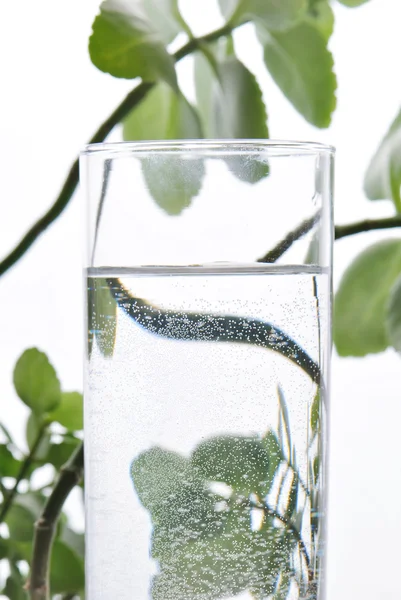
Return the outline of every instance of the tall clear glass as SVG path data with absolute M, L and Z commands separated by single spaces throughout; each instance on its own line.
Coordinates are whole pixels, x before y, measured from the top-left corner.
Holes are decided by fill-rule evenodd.
M 86 259 L 88 334 L 85 405 L 86 537 L 87 600 L 186 600 L 255 599 L 322 600 L 324 593 L 327 427 L 331 315 L 332 200 L 333 148 L 311 143 L 228 140 L 107 144 L 89 146 L 81 156 L 81 174 L 87 209 Z

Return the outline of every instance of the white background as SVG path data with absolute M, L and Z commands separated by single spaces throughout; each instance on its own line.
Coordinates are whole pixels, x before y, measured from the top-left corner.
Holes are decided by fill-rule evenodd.
M 132 86 L 131 82 L 115 80 L 92 67 L 87 52 L 87 41 L 98 0 L 70 0 L 61 4 L 52 0 L 22 1 L 3 4 L 0 25 L 1 86 L 0 105 L 0 165 L 2 210 L 0 252 L 5 255 L 30 225 L 50 206 L 74 157 L 99 124 Z M 333 369 L 329 600 L 400 599 L 399 577 L 401 522 L 401 480 L 399 435 L 401 419 L 401 399 L 399 391 L 401 360 L 391 351 L 361 360 L 333 358 Z M 305 123 L 284 98 L 262 67 L 261 53 L 247 28 L 236 35 L 240 57 L 259 78 L 268 108 L 271 137 L 323 141 L 337 146 L 336 223 L 342 223 L 368 217 L 392 215 L 391 203 L 368 203 L 362 194 L 362 175 L 381 137 L 401 105 L 400 43 L 401 5 L 399 0 L 372 0 L 354 11 L 335 4 L 336 28 L 331 42 L 338 79 L 338 107 L 329 130 L 320 131 Z M 80 199 L 78 193 L 62 218 L 41 237 L 27 256 L 0 281 L 0 414 L 22 442 L 24 407 L 17 401 L 11 383 L 13 365 L 24 348 L 36 345 L 48 353 L 57 369 L 64 388 L 81 390 L 82 319 Z M 182 0 L 183 9 L 198 35 L 218 26 L 212 0 Z M 383 234 L 371 233 L 335 243 L 335 282 L 356 253 Z M 181 75 L 185 90 L 191 95 L 188 65 L 182 64 Z

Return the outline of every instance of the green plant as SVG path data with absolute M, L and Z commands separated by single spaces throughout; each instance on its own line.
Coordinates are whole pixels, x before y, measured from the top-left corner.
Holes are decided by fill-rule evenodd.
M 267 112 L 256 78 L 236 56 L 232 33 L 248 22 L 254 24 L 257 37 L 263 47 L 266 68 L 288 99 L 306 120 L 318 127 L 327 127 L 335 107 L 336 80 L 328 44 L 333 28 L 334 18 L 329 0 L 288 0 L 278 3 L 271 0 L 218 0 L 225 21 L 224 26 L 196 39 L 179 11 L 178 0 L 143 0 L 135 3 L 105 0 L 94 22 L 89 48 L 93 63 L 100 69 L 114 76 L 141 80 L 93 135 L 92 142 L 102 142 L 117 124 L 123 123 L 124 139 L 211 137 L 268 138 Z M 0 449 L 1 503 L 0 520 L 7 523 L 11 537 L 0 537 L 0 558 L 9 561 L 10 573 L 2 593 L 12 600 L 25 597 L 22 587 L 26 568 L 31 556 L 34 523 L 42 513 L 34 542 L 41 551 L 34 553 L 30 596 L 36 600 L 50 597 L 45 585 L 54 527 L 53 559 L 50 574 L 51 593 L 62 593 L 67 600 L 83 588 L 82 537 L 69 527 L 66 515 L 61 513 L 64 499 L 80 478 L 82 469 L 81 423 L 75 420 L 82 400 L 78 393 L 63 393 L 54 371 L 45 356 L 36 350 L 28 350 L 17 362 L 14 381 L 17 393 L 31 411 L 27 426 L 28 454 L 20 451 L 3 425 Z M 399 351 L 401 347 L 400 308 L 401 270 L 400 239 L 379 242 L 361 254 L 345 274 L 336 298 L 334 341 L 340 354 L 362 356 L 371 352 L 379 352 L 391 345 Z M 336 239 L 375 229 L 397 228 L 401 226 L 401 152 L 400 119 L 398 115 L 367 170 L 364 189 L 370 200 L 393 200 L 396 214 L 392 217 L 336 227 Z M 58 218 L 70 201 L 78 182 L 78 165 L 75 161 L 53 206 L 40 218 L 11 252 L 0 262 L 0 276 L 14 266 L 46 228 Z M 171 196 L 156 187 L 151 164 L 144 162 L 142 167 L 155 201 L 172 215 L 181 212 L 198 192 L 202 182 L 202 164 L 191 175 L 191 185 L 182 197 Z M 174 64 L 191 54 L 195 56 L 196 105 L 191 105 L 180 90 Z M 271 263 L 314 224 L 305 222 L 263 258 Z M 53 465 L 53 477 L 43 489 L 35 489 L 34 472 L 44 465 Z M 245 176 L 252 184 L 268 174 L 266 167 L 255 164 Z M 187 42 L 171 55 L 167 47 L 179 33 L 187 35 Z M 104 302 L 106 315 L 112 319 L 117 306 L 106 288 Z M 107 339 L 95 338 L 104 353 L 111 352 L 113 331 Z M 367 0 L 340 0 L 350 7 L 362 4 Z M 67 565 L 72 577 L 67 581 L 60 565 Z M 277 440 L 276 432 L 268 432 L 271 441 Z M 173 176 L 180 181 L 181 174 L 178 167 Z M 234 174 L 239 172 L 234 163 L 229 165 Z M 56 473 L 63 464 L 67 464 L 58 477 Z

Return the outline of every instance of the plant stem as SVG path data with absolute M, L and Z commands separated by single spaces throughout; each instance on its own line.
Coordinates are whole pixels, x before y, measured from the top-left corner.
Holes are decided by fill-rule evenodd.
M 387 218 L 366 220 L 346 225 L 339 225 L 335 227 L 335 240 L 338 240 L 348 236 L 370 231 L 388 229 L 401 227 L 401 215 L 396 215 L 398 216 Z
M 274 248 L 269 251 L 262 257 L 257 260 L 257 262 L 266 263 L 274 263 L 289 249 L 294 242 L 298 240 L 309 232 L 319 220 L 321 216 L 321 212 L 320 210 L 310 218 L 304 221 L 298 226 L 287 234 Z
M 4 502 L 0 512 L 0 524 L 4 521 L 11 507 L 18 490 L 18 487 L 20 483 L 25 477 L 28 470 L 34 460 L 35 454 L 46 430 L 48 424 L 44 424 L 40 429 L 29 453 L 22 464 L 13 487 L 7 495 L 4 500 Z
M 35 532 L 34 536 L 30 578 L 27 583 L 26 588 L 28 591 L 30 600 L 49 600 L 50 596 L 49 583 L 49 568 L 52 544 L 57 523 L 59 518 L 65 501 L 72 489 L 78 484 L 82 477 L 83 473 L 83 462 L 84 452 L 82 443 L 74 452 L 68 461 L 60 470 L 59 477 L 51 494 L 47 500 L 43 510 L 38 520 L 35 525 Z
M 77 158 L 71 167 L 67 177 L 55 202 L 51 208 L 36 222 L 15 247 L 0 263 L 0 276 L 10 269 L 28 250 L 39 237 L 62 213 L 70 201 L 79 181 L 79 163 Z M 156 83 L 142 82 L 133 89 L 102 124 L 89 141 L 90 144 L 104 141 L 114 127 L 124 119 L 146 96 Z M 231 33 L 235 26 L 231 25 L 226 25 L 204 36 L 190 40 L 173 54 L 174 61 L 178 62 L 204 44 L 210 43 Z

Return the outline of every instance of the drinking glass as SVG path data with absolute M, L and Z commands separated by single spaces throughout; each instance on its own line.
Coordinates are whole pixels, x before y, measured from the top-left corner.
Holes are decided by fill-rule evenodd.
M 322 600 L 324 595 L 329 364 L 331 345 L 332 184 L 334 149 L 313 143 L 225 140 L 104 144 L 88 146 L 81 156 L 81 178 L 86 199 L 87 346 L 85 396 L 86 600 L 186 600 L 255 599 Z

